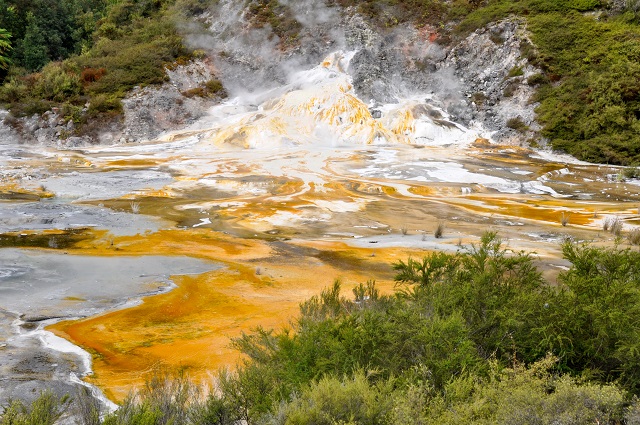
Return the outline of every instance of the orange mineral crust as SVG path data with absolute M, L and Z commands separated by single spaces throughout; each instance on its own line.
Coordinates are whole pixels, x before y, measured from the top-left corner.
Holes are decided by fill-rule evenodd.
M 86 247 L 81 252 L 105 255 L 130 255 L 143 252 L 154 246 L 153 253 L 186 254 L 212 260 L 224 267 L 196 276 L 177 276 L 173 278 L 177 287 L 169 292 L 148 297 L 138 305 L 82 320 L 61 322 L 48 329 L 83 347 L 92 354 L 94 374 L 87 379 L 103 389 L 108 397 L 114 400 L 122 400 L 132 388 L 141 384 L 158 369 L 169 370 L 186 369 L 195 380 L 207 380 L 221 367 L 234 367 L 241 355 L 230 346 L 230 339 L 259 326 L 276 329 L 288 326 L 298 313 L 299 303 L 318 293 L 338 278 L 343 282 L 343 290 L 347 296 L 355 284 L 374 278 L 383 292 L 389 292 L 393 289 L 391 262 L 412 255 L 424 255 L 422 251 L 398 248 L 376 249 L 354 248 L 339 242 L 271 242 L 252 240 L 238 240 L 215 232 L 195 231 L 166 231 L 144 236 L 116 238 L 109 247 Z

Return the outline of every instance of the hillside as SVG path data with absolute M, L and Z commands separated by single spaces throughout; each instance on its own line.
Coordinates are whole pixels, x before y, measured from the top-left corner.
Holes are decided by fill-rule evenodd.
M 459 123 L 479 122 L 498 139 L 535 145 L 546 144 L 587 161 L 627 165 L 640 164 L 640 73 L 638 53 L 640 49 L 639 7 L 636 1 L 575 0 L 405 1 L 340 1 L 295 3 L 275 0 L 257 0 L 235 3 L 199 0 L 115 1 L 12 2 L 0 1 L 0 27 L 9 31 L 11 48 L 2 50 L 12 63 L 4 73 L 0 99 L 13 115 L 4 120 L 22 139 L 71 145 L 152 138 L 159 133 L 184 126 L 229 92 L 235 95 L 243 91 L 252 93 L 286 81 L 289 70 L 314 64 L 333 49 L 355 49 L 359 51 L 350 70 L 359 96 L 379 101 L 393 100 L 394 92 L 436 92 Z M 189 64 L 180 83 L 169 75 L 171 69 L 180 72 Z M 134 114 L 142 105 L 150 119 Z M 494 55 L 510 59 L 499 62 L 487 62 Z M 45 119 L 38 118 L 54 108 Z

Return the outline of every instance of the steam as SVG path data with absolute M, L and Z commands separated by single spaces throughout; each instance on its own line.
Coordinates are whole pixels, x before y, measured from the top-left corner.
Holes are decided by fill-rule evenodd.
M 295 19 L 306 28 L 312 28 L 322 25 L 340 22 L 341 18 L 340 10 L 335 7 L 327 6 L 325 2 L 320 0 L 280 0 L 280 3 L 290 8 L 294 13 Z
M 364 100 L 373 105 L 396 102 L 404 98 L 437 99 L 436 104 L 457 117 L 465 117 L 468 103 L 462 93 L 462 82 L 449 70 L 441 68 L 446 55 L 444 50 L 431 40 L 435 30 L 427 28 L 415 28 L 409 25 L 399 26 L 381 33 L 364 18 L 350 11 L 327 5 L 325 0 L 279 0 L 280 4 L 288 8 L 297 21 L 302 25 L 297 44 L 284 50 L 280 40 L 268 25 L 257 29 L 245 16 L 246 3 L 233 0 L 220 0 L 202 20 L 205 24 L 205 28 L 192 25 L 185 29 L 187 42 L 191 47 L 207 51 L 214 61 L 219 77 L 232 97 L 240 98 L 241 102 L 248 105 L 257 105 L 271 95 L 275 95 L 301 71 L 316 66 L 330 53 L 340 50 L 356 52 L 347 71 L 351 76 L 356 93 Z

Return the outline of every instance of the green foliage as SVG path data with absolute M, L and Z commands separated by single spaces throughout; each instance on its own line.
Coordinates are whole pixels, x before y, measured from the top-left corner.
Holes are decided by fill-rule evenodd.
M 520 16 L 533 16 L 550 13 L 555 13 L 565 14 L 573 11 L 584 12 L 593 10 L 606 5 L 606 1 L 594 0 L 521 0 L 517 1 L 507 0 L 492 0 L 483 4 L 480 2 L 474 2 L 474 7 L 468 13 L 464 15 L 462 20 L 455 30 L 458 34 L 463 34 L 485 26 L 490 23 L 498 21 L 513 15 Z
M 12 401 L 9 405 L 4 407 L 0 419 L 0 425 L 53 425 L 62 415 L 67 409 L 71 400 L 66 396 L 58 398 L 51 392 L 44 392 L 28 406 L 17 400 Z
M 389 423 L 393 405 L 391 396 L 393 388 L 392 381 L 382 381 L 376 384 L 371 384 L 362 371 L 356 371 L 352 377 L 345 376 L 342 380 L 335 377 L 325 377 L 304 387 L 301 392 L 288 403 L 279 406 L 273 417 L 264 422 L 272 424 L 301 425 L 312 424 L 323 425 L 346 424 L 369 424 L 373 425 Z
M 514 117 L 507 120 L 506 125 L 507 127 L 517 131 L 520 132 L 524 132 L 528 130 L 528 127 L 520 117 Z
M 530 18 L 530 27 L 533 33 L 533 39 L 543 54 L 543 70 L 553 80 L 559 80 L 559 84 L 541 89 L 537 95 L 541 105 L 538 111 L 540 121 L 544 124 L 543 135 L 549 138 L 555 148 L 562 149 L 584 160 L 622 164 L 627 164 L 640 161 L 640 68 L 639 60 L 640 48 L 639 30 L 637 24 L 624 22 L 621 18 L 599 21 L 577 14 L 560 15 L 554 14 Z
M 249 416 L 264 415 L 273 404 L 285 399 L 307 383 L 327 375 L 339 376 L 350 375 L 359 370 L 376 371 L 371 378 L 375 380 L 384 380 L 394 376 L 405 376 L 407 380 L 419 373 L 439 387 L 453 376 L 460 373 L 467 367 L 471 368 L 480 361 L 472 342 L 467 336 L 468 330 L 461 316 L 442 317 L 423 314 L 423 306 L 418 303 L 409 303 L 398 297 L 379 296 L 372 282 L 355 288 L 356 302 L 340 296 L 340 286 L 337 281 L 333 286 L 301 306 L 302 315 L 293 332 L 287 331 L 276 334 L 260 330 L 235 341 L 234 345 L 251 359 L 238 373 L 238 382 L 243 394 L 252 394 Z
M 524 75 L 524 73 L 522 67 L 518 66 L 514 66 L 509 72 L 507 76 L 507 78 L 511 78 Z
M 636 179 L 640 178 L 640 167 L 627 167 L 622 172 L 625 179 Z
M 480 2 L 473 0 L 455 0 L 451 1 L 439 0 L 408 0 L 404 1 L 386 0 L 332 0 L 331 3 L 346 7 L 355 7 L 358 12 L 380 25 L 388 27 L 407 22 L 415 22 L 421 25 L 428 24 L 436 26 L 464 16 L 477 7 Z
M 12 59 L 16 66 L 24 67 L 31 71 L 37 71 L 50 61 L 55 60 L 62 60 L 81 51 L 82 47 L 90 45 L 90 39 L 97 20 L 104 9 L 106 3 L 101 0 L 34 0 L 27 2 L 15 0 L 1 0 L 0 5 L 0 26 L 10 31 L 13 36 L 13 44 L 15 48 L 12 54 Z
M 40 76 L 33 87 L 33 95 L 43 99 L 57 102 L 61 102 L 65 100 L 70 99 L 80 94 L 82 88 L 80 82 L 78 74 L 71 68 L 70 70 L 68 63 L 52 62 L 44 67 Z
M 625 401 L 625 393 L 613 385 L 598 385 L 581 383 L 566 375 L 559 378 L 552 373 L 553 358 L 546 358 L 528 368 L 518 366 L 514 369 L 494 369 L 487 381 L 464 378 L 457 379 L 449 383 L 444 393 L 435 397 L 422 417 L 423 423 L 454 424 L 511 424 L 515 425 L 554 424 L 584 424 L 591 423 L 608 424 L 621 423 Z
M 27 25 L 24 37 L 18 45 L 17 50 L 20 63 L 28 69 L 33 71 L 38 70 L 49 61 L 46 46 L 46 36 L 44 30 L 40 28 L 32 12 L 28 12 L 26 19 Z
M 193 97 L 219 97 L 223 98 L 227 96 L 226 90 L 224 88 L 220 80 L 214 78 L 205 82 L 204 86 L 198 87 L 181 92 L 182 95 L 190 98 Z
M 536 73 L 527 78 L 527 84 L 533 86 L 550 83 L 547 77 L 540 73 Z
M 462 315 L 470 331 L 470 336 L 475 343 L 479 354 L 485 358 L 492 356 L 506 359 L 513 355 L 515 347 L 521 345 L 526 346 L 531 328 L 535 326 L 536 318 L 549 294 L 544 290 L 541 275 L 533 264 L 531 256 L 522 252 L 514 253 L 503 249 L 500 240 L 494 232 L 488 232 L 482 238 L 480 244 L 463 253 L 456 254 L 434 253 L 424 258 L 421 264 L 412 260 L 407 263 L 399 262 L 393 266 L 399 273 L 396 278 L 399 282 L 416 283 L 421 285 L 409 292 L 412 297 L 428 304 L 427 308 L 444 317 L 457 313 Z
M 104 425 L 125 425 L 129 424 L 142 425 L 176 425 L 187 424 L 191 413 L 190 404 L 198 401 L 198 389 L 187 378 L 184 374 L 174 375 L 164 373 L 153 376 L 146 384 L 144 388 L 137 394 L 129 396 L 123 403 L 117 411 L 107 416 L 104 421 Z
M 177 10 L 169 8 L 173 0 L 141 1 L 126 0 L 106 3 L 102 0 L 67 0 L 60 2 L 48 12 L 26 10 L 22 19 L 22 9 L 13 8 L 16 21 L 24 20 L 25 27 L 15 53 L 26 69 L 12 68 L 5 82 L 0 88 L 0 101 L 8 105 L 16 116 L 27 115 L 44 112 L 56 104 L 74 112 L 69 115 L 81 130 L 87 119 L 121 112 L 120 100 L 135 86 L 162 83 L 166 78 L 164 67 L 178 58 L 189 56 L 189 51 L 184 47 L 175 27 L 174 20 Z M 218 80 L 213 80 L 204 87 L 206 95 L 225 96 L 224 89 Z M 76 45 L 61 37 L 55 38 L 50 26 L 55 24 L 60 31 L 74 34 Z M 76 20 L 74 25 L 57 16 L 65 10 Z M 82 48 L 82 54 L 76 55 L 62 62 L 50 62 L 52 58 L 66 57 L 73 53 L 79 53 Z M 88 116 L 80 116 L 81 107 L 89 102 Z M 41 68 L 41 72 L 33 74 L 27 72 Z M 58 38 L 61 44 L 57 48 L 55 43 Z M 38 4 L 51 0 L 37 0 Z M 0 10 L 4 0 L 0 0 Z M 43 43 L 44 38 L 51 42 Z
M 10 60 L 8 55 L 11 50 L 11 41 L 10 43 L 11 34 L 6 30 L 0 27 L 0 70 L 5 69 L 11 64 L 11 60 Z
M 566 242 L 563 246 L 564 256 L 572 263 L 572 267 L 560 276 L 561 289 L 548 306 L 545 320 L 537 331 L 542 349 L 551 350 L 558 356 L 562 367 L 575 372 L 589 371 L 591 375 L 605 382 L 618 381 L 636 394 L 640 389 L 640 323 L 637 318 L 640 313 L 640 252 L 615 248 L 606 249 Z
M 528 42 L 521 43 L 522 54 L 533 64 L 543 69 L 544 73 L 529 78 L 528 83 L 539 87 L 535 100 L 541 103 L 537 117 L 543 126 L 542 135 L 550 140 L 553 147 L 567 152 L 585 161 L 624 164 L 640 162 L 640 32 L 636 12 L 615 16 L 603 15 L 597 18 L 583 13 L 607 6 L 607 2 L 595 0 L 492 0 L 465 15 L 455 30 L 455 34 L 462 35 L 493 22 L 512 16 L 525 17 L 535 48 Z M 511 89 L 505 91 L 505 96 L 514 93 Z M 637 2 L 626 8 L 631 11 Z
M 221 372 L 207 397 L 183 375 L 154 377 L 141 392 L 128 398 L 117 411 L 104 418 L 104 425 L 159 424 L 276 424 L 528 424 L 640 423 L 640 403 L 629 394 L 640 394 L 640 252 L 628 249 L 595 247 L 566 241 L 561 248 L 571 267 L 552 285 L 544 282 L 530 255 L 506 250 L 495 233 L 488 232 L 470 249 L 456 253 L 432 253 L 419 261 L 412 259 L 394 264 L 402 288 L 393 295 L 381 295 L 372 281 L 355 286 L 353 300 L 343 295 L 339 281 L 301 305 L 301 316 L 290 329 L 277 332 L 259 329 L 232 342 L 246 357 L 234 373 Z M 5 408 L 0 424 L 44 424 L 60 412 L 59 403 L 51 398 L 29 408 L 16 402 Z M 85 422 L 95 424 L 96 408 L 90 404 L 83 407 Z M 29 422 L 29 417 L 46 418 Z
M 80 69 L 90 68 L 95 69 L 104 69 L 104 75 L 95 81 L 89 83 L 84 87 L 87 93 L 94 96 L 100 94 L 111 96 L 122 97 L 125 93 L 136 85 L 161 83 L 166 79 L 163 65 L 172 62 L 180 56 L 188 53 L 183 46 L 181 40 L 168 16 L 161 14 L 152 20 L 141 18 L 137 18 L 134 12 L 125 7 L 129 2 L 118 3 L 118 9 L 111 12 L 98 31 L 113 24 L 117 24 L 120 32 L 99 38 L 93 49 L 86 54 L 75 58 L 74 61 Z M 134 15 L 134 20 L 130 22 L 128 26 L 121 27 L 121 20 Z M 136 13 L 153 13 L 144 9 Z

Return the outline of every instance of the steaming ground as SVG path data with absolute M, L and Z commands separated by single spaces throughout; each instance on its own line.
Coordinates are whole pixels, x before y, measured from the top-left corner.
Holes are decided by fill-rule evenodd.
M 566 237 L 608 244 L 614 237 L 602 231 L 603 219 L 620 217 L 626 230 L 640 225 L 638 181 L 621 181 L 615 167 L 583 164 L 557 155 L 491 143 L 491 134 L 478 125 L 460 125 L 433 94 L 396 96 L 393 103 L 361 98 L 348 71 L 355 53 L 336 52 L 303 71 L 287 73 L 285 82 L 255 95 L 231 98 L 187 129 L 141 144 L 96 147 L 72 151 L 2 146 L 0 201 L 0 360 L 3 383 L 0 398 L 27 397 L 35 389 L 54 385 L 58 392 L 68 391 L 83 376 L 117 400 L 156 366 L 187 367 L 196 377 L 205 378 L 220 366 L 233 366 L 238 354 L 228 347 L 228 338 L 257 325 L 282 327 L 296 311 L 298 304 L 340 276 L 348 286 L 374 277 L 385 291 L 393 290 L 391 262 L 437 250 L 457 251 L 475 243 L 485 230 L 497 230 L 511 249 L 536 251 L 541 265 L 550 277 L 566 264 L 559 257 L 559 242 Z M 54 339 L 45 328 L 54 319 L 81 319 L 54 324 L 46 328 L 94 353 L 95 377 L 89 377 L 87 353 Z M 129 302 L 165 287 L 170 274 L 178 286 L 173 291 L 145 298 L 145 303 Z M 444 224 L 444 237 L 435 239 L 433 229 Z

